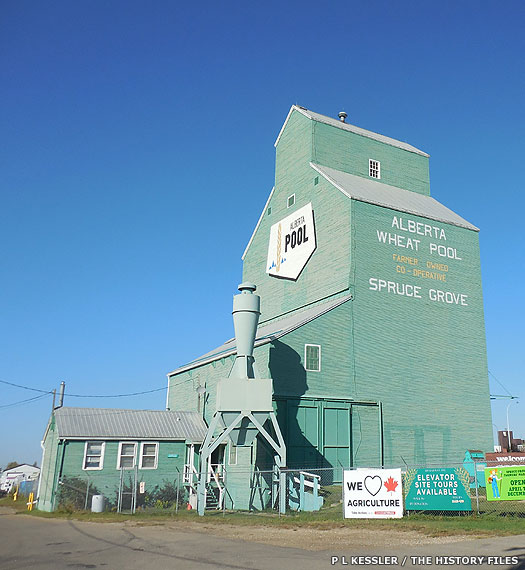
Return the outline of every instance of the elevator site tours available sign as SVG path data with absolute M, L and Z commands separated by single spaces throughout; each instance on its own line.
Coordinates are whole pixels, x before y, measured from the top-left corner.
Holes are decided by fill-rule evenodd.
M 487 501 L 504 500 L 525 500 L 525 466 L 507 467 L 486 467 L 485 473 Z
M 403 481 L 405 492 L 405 510 L 467 511 L 472 511 L 470 495 L 470 478 L 468 472 L 462 467 L 452 468 L 410 469 L 403 474 Z
M 316 248 L 316 240 L 312 205 L 310 203 L 271 226 L 267 262 L 267 273 L 273 276 L 287 279 L 296 280 Z
M 357 469 L 344 472 L 343 496 L 344 504 L 344 518 L 401 518 L 403 514 L 403 502 L 401 469 Z

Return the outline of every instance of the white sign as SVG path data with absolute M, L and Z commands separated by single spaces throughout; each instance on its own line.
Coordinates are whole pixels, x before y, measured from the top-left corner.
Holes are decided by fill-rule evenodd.
M 316 248 L 316 240 L 312 205 L 310 203 L 275 224 L 271 226 L 267 263 L 267 274 L 287 279 L 296 280 Z
M 139 492 L 140 494 L 144 494 L 145 492 L 145 482 L 143 481 L 139 483 Z
M 344 472 L 343 492 L 344 508 L 344 518 L 401 518 L 403 514 L 402 480 L 400 469 L 358 469 Z

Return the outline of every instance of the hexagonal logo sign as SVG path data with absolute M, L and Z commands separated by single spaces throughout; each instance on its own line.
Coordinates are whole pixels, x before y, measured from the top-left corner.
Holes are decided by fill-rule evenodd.
M 312 205 L 310 203 L 271 226 L 267 263 L 267 273 L 273 276 L 292 280 L 296 280 L 312 255 L 316 248 L 316 238 Z

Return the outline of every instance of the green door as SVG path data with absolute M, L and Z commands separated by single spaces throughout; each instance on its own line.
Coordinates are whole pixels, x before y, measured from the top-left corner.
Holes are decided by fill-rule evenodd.
M 351 463 L 350 443 L 351 439 L 350 435 L 351 425 L 351 405 L 346 402 L 325 402 L 323 408 L 323 454 L 328 467 L 333 467 L 339 469 L 350 467 Z
M 320 456 L 318 450 L 318 408 L 315 401 L 307 401 L 289 400 L 287 407 L 287 445 L 288 463 L 289 467 L 302 469 L 319 467 Z

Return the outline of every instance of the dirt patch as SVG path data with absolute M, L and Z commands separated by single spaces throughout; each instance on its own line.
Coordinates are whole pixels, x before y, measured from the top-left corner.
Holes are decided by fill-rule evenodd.
M 287 528 L 267 526 L 252 527 L 223 524 L 219 525 L 196 523 L 188 521 L 183 523 L 169 523 L 165 526 L 178 530 L 196 532 L 227 538 L 272 545 L 305 549 L 315 551 L 341 549 L 357 549 L 376 546 L 380 543 L 384 548 L 430 544 L 444 544 L 458 542 L 465 540 L 471 540 L 478 537 L 471 535 L 460 535 L 433 537 L 427 536 L 415 531 L 378 530 L 351 528 Z

